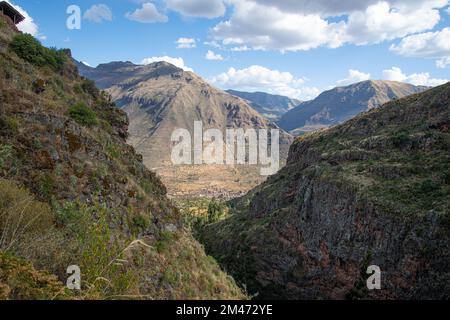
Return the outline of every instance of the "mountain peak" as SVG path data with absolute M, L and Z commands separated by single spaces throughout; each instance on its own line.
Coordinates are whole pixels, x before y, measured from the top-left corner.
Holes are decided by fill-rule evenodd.
M 368 80 L 346 86 L 338 87 L 324 92 L 314 100 L 303 103 L 283 116 L 279 123 L 282 128 L 295 134 L 300 134 L 325 128 L 339 124 L 348 120 L 360 113 L 380 106 L 389 101 L 424 91 L 429 88 L 400 82 L 381 80 Z

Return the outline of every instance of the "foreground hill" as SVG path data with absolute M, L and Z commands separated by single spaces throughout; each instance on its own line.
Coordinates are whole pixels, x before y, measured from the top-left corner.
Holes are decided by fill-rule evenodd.
M 242 166 L 231 167 L 222 165 L 182 166 L 173 166 L 170 160 L 172 132 L 180 128 L 186 129 L 193 133 L 195 121 L 201 121 L 205 130 L 211 128 L 220 129 L 223 133 L 227 129 L 240 128 L 269 129 L 278 127 L 262 116 L 243 100 L 211 86 L 194 73 L 184 71 L 164 61 L 147 65 L 135 65 L 129 62 L 113 62 L 92 68 L 79 64 L 80 73 L 95 81 L 102 88 L 108 91 L 117 105 L 128 113 L 130 120 L 130 134 L 129 141 L 143 157 L 147 167 L 154 168 L 161 177 L 172 195 L 184 194 L 207 196 L 215 195 L 214 191 L 221 192 L 239 193 L 252 187 L 263 181 L 264 177 L 260 175 L 258 167 Z M 286 160 L 292 137 L 282 131 L 280 137 L 280 149 L 282 160 Z
M 278 95 L 274 95 L 262 92 L 244 92 L 233 90 L 227 90 L 227 92 L 233 95 L 241 98 L 247 100 L 254 109 L 267 118 L 271 120 L 276 121 L 280 119 L 285 113 L 299 105 L 301 101 L 284 96 Z
M 427 89 L 426 87 L 412 85 L 404 83 L 389 81 L 372 81 L 370 80 L 344 87 L 338 87 L 323 93 L 314 100 L 302 103 L 297 107 L 284 115 L 279 122 L 280 126 L 287 131 L 292 133 L 298 135 L 336 125 L 345 122 L 360 113 L 380 106 L 385 103 L 395 99 L 401 98 L 412 94 L 421 92 Z
M 133 148 L 126 143 L 128 120 L 126 114 L 109 101 L 107 95 L 96 88 L 93 82 L 80 77 L 71 61 L 70 52 L 44 48 L 33 36 L 21 34 L 0 13 L 0 299 L 237 299 L 245 297 L 230 277 L 223 273 L 214 261 L 206 256 L 202 248 L 184 228 L 180 214 L 166 197 L 166 189 L 157 176 L 146 168 Z M 66 270 L 69 265 L 77 265 L 81 268 L 82 290 L 78 292 L 65 290 Z
M 297 139 L 292 146 L 286 167 L 244 197 L 232 203 L 234 215 L 222 222 L 208 226 L 201 235 L 208 252 L 218 258 L 225 268 L 247 287 L 252 295 L 258 293 L 260 298 L 315 299 L 321 298 L 430 299 L 450 299 L 450 173 L 449 169 L 450 149 L 450 83 L 428 91 L 388 103 L 378 109 L 374 109 L 334 128 Z M 369 265 L 378 265 L 382 272 L 382 290 L 368 291 L 366 287 L 366 270 Z

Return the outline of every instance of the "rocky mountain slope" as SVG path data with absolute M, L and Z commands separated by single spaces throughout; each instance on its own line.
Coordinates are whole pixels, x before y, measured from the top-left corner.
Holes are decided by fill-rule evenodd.
M 450 175 L 449 167 L 450 151 L 450 83 L 427 91 L 385 104 L 380 108 L 371 110 L 331 129 L 306 135 L 296 140 L 291 148 L 286 167 L 244 197 L 231 203 L 235 214 L 222 222 L 206 227 L 201 236 L 209 254 L 214 255 L 231 274 L 248 288 L 249 293 L 260 298 L 316 299 L 365 299 L 448 299 L 450 295 Z M 366 287 L 367 268 L 370 264 L 381 268 L 381 290 L 368 291 Z
M 170 140 L 173 131 L 180 128 L 187 129 L 193 137 L 194 121 L 202 121 L 204 130 L 211 128 L 220 129 L 224 134 L 226 129 L 240 128 L 269 129 L 278 127 L 262 116 L 243 100 L 211 86 L 194 73 L 184 71 L 164 61 L 147 65 L 135 65 L 129 62 L 113 62 L 92 68 L 79 64 L 81 74 L 95 81 L 102 88 L 108 91 L 117 105 L 128 113 L 130 120 L 130 134 L 129 141 L 144 158 L 144 163 L 150 168 L 154 168 L 168 187 L 171 194 L 185 192 L 191 195 L 214 195 L 214 190 L 236 193 L 248 190 L 265 179 L 259 174 L 259 167 L 214 165 L 190 166 L 174 166 L 170 160 L 172 142 Z M 283 131 L 280 135 L 280 146 L 281 160 L 286 160 L 292 137 Z
M 395 99 L 401 98 L 412 94 L 421 92 L 427 89 L 426 87 L 412 85 L 404 83 L 389 81 L 372 81 L 370 80 L 344 87 L 338 87 L 323 93 L 314 100 L 302 103 L 297 107 L 284 115 L 279 122 L 280 126 L 287 131 L 292 133 L 298 135 L 336 125 L 345 122 L 360 113 L 380 106 L 385 103 Z
M 68 50 L 62 51 L 46 48 L 30 35 L 21 34 L 0 13 L 0 299 L 234 299 L 245 298 L 244 294 L 213 260 L 206 256 L 202 248 L 184 228 L 179 212 L 166 197 L 166 189 L 157 176 L 146 168 L 133 148 L 126 143 L 128 122 L 127 115 L 110 102 L 106 93 L 98 90 L 93 82 L 79 76 Z M 77 265 L 81 268 L 82 290 L 78 292 L 65 290 L 66 270 L 69 265 Z
M 301 102 L 301 101 L 284 96 L 278 95 L 274 95 L 262 92 L 244 92 L 233 90 L 226 90 L 230 94 L 239 97 L 249 102 L 251 106 L 261 114 L 267 118 L 273 121 L 281 120 L 279 119 L 290 110 L 298 106 Z

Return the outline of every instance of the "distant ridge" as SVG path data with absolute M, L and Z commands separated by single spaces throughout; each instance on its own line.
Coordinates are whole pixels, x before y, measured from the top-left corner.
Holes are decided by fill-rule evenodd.
M 274 121 L 278 120 L 287 112 L 300 104 L 302 102 L 299 100 L 290 98 L 286 96 L 269 94 L 264 92 L 245 92 L 233 90 L 227 90 L 227 92 L 235 96 L 239 97 L 248 101 L 252 107 L 264 116 L 269 119 Z
M 285 114 L 278 123 L 285 130 L 298 135 L 308 132 L 336 125 L 344 122 L 352 118 L 362 112 L 378 107 L 387 102 L 413 94 L 422 92 L 430 88 L 422 86 L 416 86 L 404 83 L 391 81 L 376 81 L 370 80 L 343 87 L 338 87 L 324 92 L 314 100 L 302 103 L 297 107 Z

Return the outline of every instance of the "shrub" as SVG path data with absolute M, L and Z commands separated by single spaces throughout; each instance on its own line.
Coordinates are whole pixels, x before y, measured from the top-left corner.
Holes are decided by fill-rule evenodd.
M 398 132 L 400 133 L 396 133 L 392 138 L 391 137 L 393 145 L 397 148 L 402 148 L 406 146 L 410 141 L 410 138 L 408 134 L 404 132 Z
M 10 145 L 0 145 L 0 170 L 2 170 L 5 168 L 6 164 L 13 156 L 13 147 Z
M 150 221 L 143 216 L 142 215 L 138 215 L 134 217 L 133 218 L 133 227 L 139 232 L 146 230 L 149 226 L 150 225 Z
M 69 109 L 69 113 L 70 117 L 78 123 L 82 125 L 90 126 L 99 124 L 98 123 L 98 119 L 96 114 L 92 109 L 88 107 L 83 103 L 77 103 Z
M 48 205 L 37 201 L 24 189 L 18 187 L 13 183 L 7 180 L 0 180 L 0 244 L 0 250 L 6 251 L 11 249 L 22 241 L 25 236 L 36 235 L 36 239 L 45 231 L 53 226 L 53 215 Z
M 35 300 L 66 299 L 70 298 L 69 294 L 56 276 L 35 269 L 31 263 L 23 259 L 18 258 L 11 255 L 0 252 L 0 300 L 10 299 L 15 300 Z
M 81 203 L 73 202 L 69 202 L 60 207 L 55 207 L 58 223 L 63 226 L 67 234 L 67 238 L 75 240 L 77 250 L 74 254 L 76 264 L 80 266 L 84 276 L 82 279 L 82 294 L 95 298 L 105 298 L 125 295 L 138 292 L 137 287 L 137 273 L 131 268 L 127 268 L 128 261 L 124 260 L 126 258 L 124 254 L 126 250 L 125 245 L 119 238 L 117 233 L 111 228 L 109 224 L 113 214 L 112 210 L 101 204 L 96 201 L 94 205 L 90 206 Z M 128 242 L 129 239 L 122 239 Z
M 17 54 L 21 58 L 25 60 L 34 65 L 41 67 L 47 66 L 51 67 L 54 71 L 61 71 L 67 59 L 66 54 L 62 50 L 58 50 L 54 48 L 47 48 L 41 45 L 39 41 L 32 36 L 28 34 L 19 34 L 14 37 L 10 45 L 11 50 Z
M 81 85 L 82 90 L 86 93 L 90 94 L 91 96 L 96 97 L 99 93 L 99 91 L 96 86 L 94 81 L 87 79 L 85 79 Z
M 211 223 L 215 223 L 219 221 L 224 215 L 225 213 L 225 209 L 223 204 L 219 202 L 214 199 L 212 199 L 208 207 L 208 222 Z

